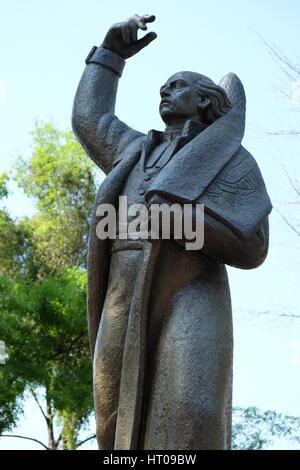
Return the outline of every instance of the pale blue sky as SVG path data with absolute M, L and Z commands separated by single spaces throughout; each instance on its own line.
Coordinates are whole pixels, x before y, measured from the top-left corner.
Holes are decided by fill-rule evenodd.
M 280 96 L 279 88 L 299 99 L 300 84 L 289 82 L 271 57 L 259 36 L 276 46 L 294 61 L 299 61 L 299 32 L 300 2 L 296 0 L 233 0 L 208 2 L 193 0 L 138 1 L 66 0 L 11 0 L 1 4 L 0 55 L 0 120 L 1 124 L 0 169 L 8 169 L 17 154 L 30 155 L 30 131 L 35 120 L 52 120 L 61 128 L 69 127 L 73 97 L 84 66 L 84 60 L 92 46 L 100 44 L 109 26 L 114 22 L 125 19 L 133 13 L 154 13 L 158 18 L 149 28 L 158 33 L 158 38 L 138 55 L 128 60 L 120 84 L 116 111 L 119 117 L 135 128 L 145 132 L 152 128 L 163 129 L 158 112 L 160 86 L 173 73 L 180 70 L 193 70 L 207 75 L 217 82 L 229 71 L 236 73 L 244 83 L 247 99 L 247 125 L 244 144 L 253 154 L 261 169 L 273 204 L 288 213 L 290 217 L 296 216 L 295 198 L 279 162 L 283 162 L 293 177 L 299 174 L 299 137 L 271 137 L 260 131 L 297 128 L 299 103 Z M 263 266 L 253 271 L 229 269 L 234 315 L 235 348 L 234 353 L 234 404 L 242 406 L 256 405 L 264 409 L 272 409 L 300 416 L 300 352 L 300 320 L 292 322 L 282 320 L 272 323 L 266 321 L 266 317 L 258 318 L 256 312 L 268 311 L 297 313 L 299 302 L 299 241 L 274 210 L 270 219 L 271 231 L 269 256 Z M 30 213 L 31 204 L 17 191 L 7 204 L 14 215 Z M 18 431 L 40 436 L 38 417 L 33 419 L 31 408 L 27 408 L 27 417 Z M 11 439 L 0 441 L 0 448 L 30 448 L 31 444 Z

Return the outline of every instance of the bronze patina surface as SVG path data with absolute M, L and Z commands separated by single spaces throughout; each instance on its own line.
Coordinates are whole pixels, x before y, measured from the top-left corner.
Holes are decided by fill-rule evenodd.
M 217 85 L 206 76 L 186 71 L 175 73 L 161 87 L 160 115 L 167 126 L 165 132 L 151 131 L 146 135 L 131 128 L 117 118 L 114 111 L 118 83 L 126 60 L 146 46 L 157 36 L 151 32 L 137 41 L 137 29 L 145 30 L 155 16 L 134 16 L 111 27 L 100 47 L 94 47 L 89 55 L 75 98 L 73 112 L 73 129 L 86 152 L 107 175 L 99 190 L 91 223 L 88 270 L 88 316 L 90 341 L 93 360 L 95 411 L 99 449 L 188 449 L 229 449 L 231 429 L 232 357 L 233 346 L 231 300 L 225 264 L 246 270 L 254 268 L 264 262 L 268 249 L 268 216 L 272 207 L 259 169 L 252 155 L 241 145 L 245 123 L 245 96 L 242 84 L 236 75 L 229 73 Z M 118 209 L 119 196 L 126 196 L 129 204 L 140 203 L 150 207 L 152 203 L 205 204 L 204 246 L 199 250 L 187 250 L 183 239 L 141 240 L 100 240 L 95 233 L 100 217 L 95 213 L 99 204 L 111 204 Z

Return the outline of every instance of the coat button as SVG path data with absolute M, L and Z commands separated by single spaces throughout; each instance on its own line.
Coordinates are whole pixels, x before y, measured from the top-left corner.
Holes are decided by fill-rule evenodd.
M 140 191 L 139 189 L 139 195 L 144 195 L 145 194 L 145 190 L 141 189 Z
M 144 177 L 144 181 L 148 181 L 152 178 L 151 177 L 147 175 L 145 176 Z

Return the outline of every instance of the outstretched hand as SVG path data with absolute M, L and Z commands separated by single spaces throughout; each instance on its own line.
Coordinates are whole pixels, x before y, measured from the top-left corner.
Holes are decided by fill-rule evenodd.
M 153 40 L 158 36 L 153 32 L 148 33 L 142 38 L 138 40 L 137 37 L 137 33 L 139 29 L 146 31 L 147 27 L 146 23 L 152 23 L 155 19 L 155 15 L 144 15 L 142 16 L 134 15 L 123 22 L 114 24 L 108 31 L 102 44 L 103 47 L 112 51 L 119 55 L 123 58 L 126 59 L 134 55 L 149 44 Z

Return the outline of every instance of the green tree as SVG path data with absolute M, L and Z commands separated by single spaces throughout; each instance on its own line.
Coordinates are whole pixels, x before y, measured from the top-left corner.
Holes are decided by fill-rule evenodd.
M 42 278 L 53 273 L 61 266 L 78 267 L 85 267 L 87 256 L 87 244 L 89 229 L 89 219 L 95 198 L 96 187 L 94 173 L 95 165 L 87 158 L 72 131 L 60 132 L 50 123 L 36 124 L 35 129 L 32 133 L 33 143 L 33 153 L 29 161 L 19 156 L 15 165 L 15 179 L 26 195 L 33 199 L 37 212 L 27 223 L 32 234 L 32 243 L 34 247 L 34 261 L 38 268 L 38 276 Z
M 29 391 L 35 399 L 44 417 L 48 431 L 48 447 L 55 450 L 62 441 L 66 448 L 75 448 L 78 444 L 78 431 L 87 420 L 92 410 L 92 389 L 90 360 L 85 312 L 86 294 L 86 273 L 77 269 L 60 270 L 55 276 L 49 276 L 40 283 L 22 279 L 15 281 L 2 278 L 0 282 L 1 314 L 0 336 L 5 343 L 8 356 L 7 362 L 0 370 L 0 432 L 11 428 L 16 423 L 20 410 L 20 402 L 24 397 L 25 390 Z M 59 436 L 54 437 L 55 419 L 57 427 L 63 429 Z M 10 403 L 14 406 L 8 406 L 7 390 L 11 396 Z M 42 393 L 43 399 L 39 398 Z M 71 428 L 71 433 L 67 432 Z
M 6 208 L 0 208 L 0 257 L 1 261 L 0 266 L 0 276 L 9 276 L 14 277 L 18 275 L 24 275 L 26 271 L 28 274 L 33 267 L 32 263 L 30 235 L 31 232 L 26 218 L 20 221 L 14 220 L 9 214 Z M 8 175 L 3 172 L 0 176 L 0 200 L 8 197 L 8 188 L 7 190 Z
M 30 393 L 34 398 L 45 420 L 48 432 L 48 444 L 42 443 L 37 435 L 37 441 L 47 449 L 75 449 L 80 445 L 79 432 L 86 424 L 92 410 L 92 374 L 86 320 L 86 274 L 85 269 L 90 216 L 95 196 L 96 185 L 94 175 L 94 166 L 84 153 L 71 131 L 60 132 L 51 124 L 37 124 L 33 132 L 33 151 L 30 159 L 17 158 L 14 171 L 14 178 L 27 195 L 33 200 L 36 211 L 32 217 L 13 219 L 5 208 L 0 210 L 0 337 L 5 343 L 7 355 L 6 363 L 0 365 L 0 435 L 13 429 L 22 413 L 25 399 Z M 7 175 L 0 175 L 0 197 L 7 197 Z
M 273 444 L 276 438 L 284 438 L 300 444 L 300 418 L 282 414 L 274 411 L 262 411 L 254 407 L 244 408 L 237 407 L 233 409 L 232 450 L 263 450 L 269 445 Z

